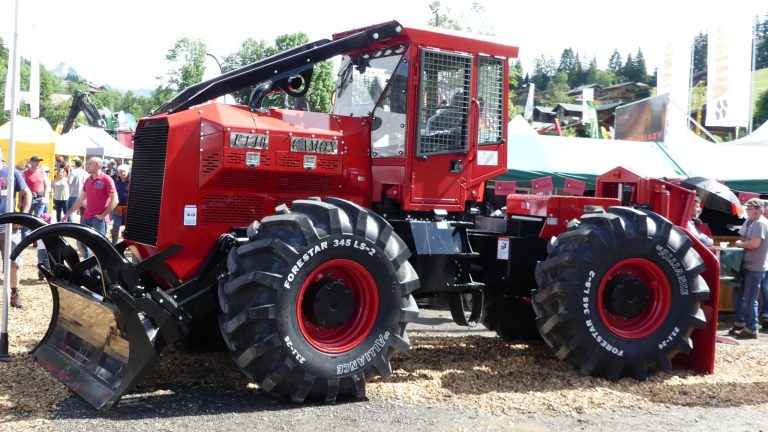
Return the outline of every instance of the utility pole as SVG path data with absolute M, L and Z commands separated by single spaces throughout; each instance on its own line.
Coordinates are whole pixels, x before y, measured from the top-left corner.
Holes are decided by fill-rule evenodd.
M 219 74 L 223 74 L 223 71 L 221 65 L 219 61 L 213 54 L 207 53 L 206 52 L 206 56 L 211 57 L 217 64 L 219 68 Z
M 435 14 L 435 27 L 439 27 L 439 14 L 440 2 L 438 1 L 433 1 L 429 6 L 430 10 Z

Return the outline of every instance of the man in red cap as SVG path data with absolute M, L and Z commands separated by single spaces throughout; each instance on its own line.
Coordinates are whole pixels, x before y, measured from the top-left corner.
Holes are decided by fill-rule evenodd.
M 29 161 L 29 166 L 24 172 L 24 176 L 26 183 L 32 194 L 31 214 L 38 216 L 42 213 L 48 200 L 48 190 L 46 190 L 45 174 L 39 163 L 44 160 L 38 156 L 32 156 Z

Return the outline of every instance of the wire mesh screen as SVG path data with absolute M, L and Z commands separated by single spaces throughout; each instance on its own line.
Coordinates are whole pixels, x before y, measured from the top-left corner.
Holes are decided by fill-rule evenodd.
M 503 123 L 504 95 L 503 87 L 504 83 L 504 60 L 490 57 L 480 57 L 478 64 L 478 77 L 477 84 L 479 105 L 481 110 L 480 115 L 479 132 L 478 136 L 480 145 L 484 143 L 488 144 L 501 142 L 503 138 L 503 131 L 502 127 Z
M 471 103 L 472 56 L 427 50 L 422 50 L 421 61 L 419 124 L 419 137 L 417 147 L 417 157 L 443 153 L 466 152 L 468 148 L 468 122 Z

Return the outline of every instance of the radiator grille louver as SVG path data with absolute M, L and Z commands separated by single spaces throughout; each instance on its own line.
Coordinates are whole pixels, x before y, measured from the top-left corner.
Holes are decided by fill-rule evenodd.
M 146 122 L 136 133 L 134 140 L 134 155 L 131 176 L 131 189 L 129 197 L 129 215 L 126 221 L 125 239 L 146 244 L 156 246 L 163 188 L 168 134 L 168 123 L 164 120 Z
M 247 226 L 255 220 L 261 219 L 267 212 L 265 208 L 266 200 L 261 197 L 250 197 L 246 200 L 241 197 L 221 194 L 211 194 L 203 196 L 203 203 L 201 211 L 201 221 L 205 223 L 220 223 L 225 222 L 230 223 L 234 226 Z
M 204 157 L 202 161 L 201 172 L 205 174 L 209 174 L 216 171 L 220 167 L 221 163 L 220 159 L 222 155 L 218 152 L 212 153 Z

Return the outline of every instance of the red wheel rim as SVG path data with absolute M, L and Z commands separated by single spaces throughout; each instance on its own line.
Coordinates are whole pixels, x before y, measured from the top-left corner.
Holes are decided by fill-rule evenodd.
M 299 294 L 297 312 L 299 328 L 306 341 L 320 351 L 332 354 L 344 353 L 352 349 L 363 341 L 369 334 L 374 325 L 378 312 L 379 302 L 378 291 L 375 281 L 366 268 L 357 262 L 345 259 L 335 259 L 321 264 L 310 273 L 302 286 Z M 340 281 L 348 287 L 354 299 L 354 306 L 351 315 L 347 321 L 339 327 L 333 328 L 325 327 L 304 312 L 305 298 L 310 287 L 315 284 L 321 284 L 327 281 Z
M 622 338 L 635 340 L 647 337 L 661 326 L 668 314 L 671 302 L 671 288 L 666 276 L 662 270 L 655 264 L 645 259 L 639 258 L 632 258 L 622 260 L 610 268 L 605 277 L 601 282 L 598 291 L 598 309 L 603 322 L 611 332 Z M 611 281 L 615 278 L 625 275 L 629 275 L 641 281 L 647 289 L 648 297 L 648 303 L 639 315 L 632 317 L 621 316 L 613 313 L 608 307 L 605 295 L 609 294 Z

